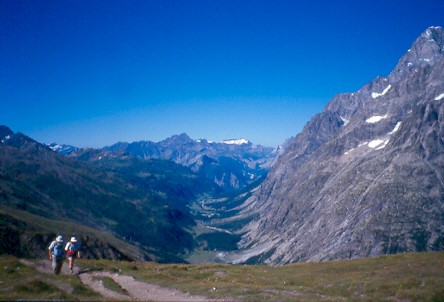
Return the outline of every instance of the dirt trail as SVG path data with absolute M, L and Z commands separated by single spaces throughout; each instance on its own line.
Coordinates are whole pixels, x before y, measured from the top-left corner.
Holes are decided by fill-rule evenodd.
M 175 289 L 167 288 L 152 284 L 136 280 L 131 276 L 118 274 L 109 272 L 89 271 L 81 271 L 78 267 L 74 266 L 74 274 L 78 275 L 83 284 L 102 295 L 104 298 L 113 300 L 158 301 L 214 301 L 202 296 L 193 296 Z M 22 259 L 21 262 L 27 266 L 31 266 L 43 273 L 52 273 L 51 265 L 51 261 L 47 260 L 31 261 Z M 105 287 L 100 280 L 101 277 L 107 277 L 111 278 L 124 289 L 128 292 L 128 295 L 124 295 L 113 291 Z M 62 274 L 70 274 L 65 263 L 62 269 Z
M 85 275 L 89 277 L 109 277 L 111 278 L 124 289 L 128 292 L 132 300 L 149 301 L 209 301 L 209 299 L 201 296 L 193 296 L 174 289 L 166 288 L 136 280 L 131 276 L 123 275 L 107 272 L 93 272 Z M 90 284 L 84 282 L 84 274 L 81 275 L 82 282 L 88 285 Z M 126 299 L 124 298 L 116 298 L 119 300 Z
M 107 299 L 114 300 L 125 301 L 132 300 L 131 296 L 124 295 L 113 291 L 106 288 L 100 280 L 93 278 L 95 277 L 94 273 L 87 273 L 79 275 L 81 282 L 86 285 Z

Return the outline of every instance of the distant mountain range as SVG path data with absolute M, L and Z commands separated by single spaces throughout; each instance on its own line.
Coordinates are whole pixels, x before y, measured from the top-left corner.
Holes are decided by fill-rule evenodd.
M 60 230 L 79 229 L 76 233 L 89 248 L 83 252 L 93 258 L 128 259 L 150 259 L 166 262 L 184 262 L 184 257 L 198 245 L 191 230 L 197 223 L 187 206 L 202 195 L 217 196 L 225 192 L 235 192 L 263 179 L 276 155 L 273 149 L 254 145 L 245 139 L 224 141 L 220 143 L 214 143 L 203 140 L 194 141 L 185 134 L 177 135 L 158 143 L 149 142 L 121 143 L 100 149 L 84 149 L 71 146 L 55 144 L 44 145 L 21 133 L 15 133 L 6 126 L 0 126 L 0 227 L 4 230 L 2 234 L 13 241 L 16 248 L 7 252 L 28 257 L 43 256 L 46 246 Z M 94 229 L 108 235 L 103 238 Z M 52 229 L 45 225 L 54 225 Z
M 91 249 L 105 238 L 98 234 L 91 240 L 91 231 L 83 231 L 84 225 L 120 239 L 112 241 L 130 243 L 137 252 L 125 253 L 125 246 L 108 246 L 109 242 L 102 242 L 103 249 L 96 252 L 87 249 L 86 253 L 99 258 L 117 254 L 119 258 L 134 259 L 135 255 L 143 259 L 154 259 L 158 261 L 183 261 L 181 255 L 194 248 L 194 240 L 188 229 L 196 224 L 187 207 L 188 203 L 204 193 L 212 194 L 218 190 L 213 182 L 199 176 L 188 168 L 165 160 L 146 160 L 131 156 L 107 157 L 97 162 L 83 161 L 55 152 L 48 146 L 41 144 L 21 133 L 13 133 L 8 127 L 0 126 L 0 226 L 9 234 L 8 238 L 23 245 L 16 253 L 27 255 L 36 255 L 28 245 L 32 243 L 40 253 L 45 241 L 52 240 L 52 236 L 66 228 L 64 223 L 78 226 L 73 228 L 76 235 L 91 243 Z M 47 223 L 43 226 L 41 221 L 50 221 L 53 226 L 52 231 L 48 230 Z M 20 211 L 31 215 L 19 215 Z
M 235 262 L 262 262 L 272 264 L 282 264 L 300 261 L 317 261 L 374 256 L 382 254 L 419 251 L 444 250 L 444 30 L 440 27 L 430 27 L 420 36 L 387 77 L 378 77 L 357 92 L 340 94 L 334 97 L 321 112 L 313 117 L 290 143 L 279 157 L 261 187 L 241 206 L 244 210 L 237 214 L 237 219 L 255 218 L 239 232 L 243 235 L 241 242 L 242 252 L 235 252 L 231 259 Z
M 230 139 L 217 143 L 204 139 L 194 140 L 184 133 L 175 135 L 160 142 L 142 141 L 130 143 L 119 143 L 99 149 L 83 149 L 65 145 L 53 144 L 47 145 L 53 150 L 66 155 L 83 160 L 96 161 L 106 158 L 117 158 L 128 155 L 142 159 L 156 159 L 169 160 L 190 168 L 200 176 L 208 178 L 216 184 L 224 191 L 231 191 L 243 188 L 265 177 L 277 154 L 277 149 L 253 144 L 245 139 Z

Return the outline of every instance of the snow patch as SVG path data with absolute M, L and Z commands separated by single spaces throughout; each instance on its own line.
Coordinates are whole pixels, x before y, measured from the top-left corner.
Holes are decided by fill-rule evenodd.
M 413 63 L 409 62 L 407 63 L 408 67 L 414 66 L 413 65 Z
M 349 150 L 344 153 L 344 155 L 348 155 L 349 154 L 353 151 L 354 151 L 355 148 L 353 148 Z
M 399 129 L 401 125 L 401 122 L 398 122 L 395 126 L 393 130 L 387 134 L 391 135 L 397 132 Z
M 62 146 L 58 144 L 57 145 L 53 145 L 52 147 L 52 145 L 48 145 L 50 149 L 53 149 L 51 150 L 56 151 L 62 148 Z
M 345 117 L 340 116 L 340 117 L 343 122 L 343 127 L 345 127 L 349 122 L 350 121 L 344 118 Z
M 1 142 L 4 143 L 5 141 L 10 139 L 10 135 L 7 135 L 4 139 L 3 138 Z
M 375 99 L 386 94 L 390 89 L 391 88 L 391 84 L 389 84 L 381 93 L 373 92 L 371 95 L 373 99 Z
M 432 34 L 430 29 L 429 27 L 423 35 L 423 37 L 429 40 L 429 41 L 434 39 L 432 39 Z
M 225 140 L 220 143 L 231 145 L 240 145 L 247 144 L 251 143 L 247 140 L 242 138 L 243 139 L 235 139 Z
M 434 100 L 440 100 L 444 98 L 444 93 L 441 93 L 441 94 L 437 96 Z
M 352 148 L 344 153 L 344 155 L 347 155 L 351 153 L 355 150 L 359 148 L 368 144 L 368 142 L 362 142 L 364 143 L 360 143 L 356 148 Z
M 383 119 L 387 118 L 387 114 L 383 116 L 373 116 L 367 119 L 366 120 L 367 123 L 372 123 L 370 124 L 376 123 L 382 120 Z
M 372 148 L 373 149 L 378 150 L 383 148 L 388 144 L 389 140 L 376 139 L 368 143 L 368 147 Z

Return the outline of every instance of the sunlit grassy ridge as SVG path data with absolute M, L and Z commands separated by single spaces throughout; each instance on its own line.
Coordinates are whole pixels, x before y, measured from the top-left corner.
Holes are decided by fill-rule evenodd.
M 81 266 L 101 270 L 109 270 L 133 276 L 137 279 L 167 287 L 173 287 L 197 295 L 204 295 L 210 298 L 233 298 L 252 301 L 261 300 L 269 301 L 280 300 L 307 301 L 338 301 L 342 300 L 379 301 L 387 300 L 392 301 L 404 300 L 409 301 L 444 301 L 444 252 L 434 253 L 403 254 L 364 259 L 316 263 L 301 263 L 279 267 L 208 264 L 184 265 L 126 262 L 98 261 L 81 261 Z

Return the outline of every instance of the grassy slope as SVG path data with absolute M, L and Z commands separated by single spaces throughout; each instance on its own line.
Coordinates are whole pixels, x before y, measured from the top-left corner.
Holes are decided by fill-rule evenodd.
M 237 300 L 258 301 L 342 301 L 444 301 L 444 252 L 434 252 L 432 253 L 402 254 L 363 259 L 317 263 L 301 263 L 279 267 L 208 264 L 192 265 L 178 265 L 141 262 L 79 260 L 78 264 L 85 268 L 117 272 L 135 276 L 137 279 L 167 287 L 173 287 L 194 294 L 200 294 L 212 298 L 233 298 Z M 99 296 L 83 286 L 77 276 L 55 276 L 38 272 L 20 263 L 16 258 L 9 256 L 0 256 L 0 300 L 15 300 L 19 299 L 34 300 L 66 299 L 71 300 L 100 300 Z
M 70 235 L 74 234 L 81 237 L 86 236 L 93 238 L 97 238 L 104 242 L 106 242 L 114 247 L 129 257 L 135 259 L 143 259 L 143 253 L 135 246 L 133 246 L 117 238 L 110 233 L 94 229 L 78 223 L 73 223 L 73 222 L 49 219 L 20 210 L 0 205 L 0 214 L 7 215 L 25 223 L 26 226 L 24 231 L 28 233 L 38 232 L 51 234 L 57 231 L 58 234 L 63 234 L 67 239 Z
M 216 264 L 172 265 L 149 263 L 98 261 L 80 261 L 81 265 L 85 268 L 101 269 L 113 271 L 119 271 L 123 274 L 133 275 L 138 279 L 168 287 L 174 287 L 190 293 L 203 295 L 213 298 L 233 297 L 251 301 L 258 300 L 331 301 L 347 300 L 372 301 L 444 301 L 444 252 L 402 254 L 363 259 L 316 263 L 302 263 L 278 267 L 226 265 Z
M 104 299 L 93 291 L 85 287 L 77 276 L 72 276 L 62 275 L 56 276 L 39 272 L 36 270 L 20 263 L 17 259 L 11 256 L 0 256 L 0 300 L 6 301 L 17 300 L 38 300 L 42 301 L 55 300 L 62 300 L 99 301 Z

